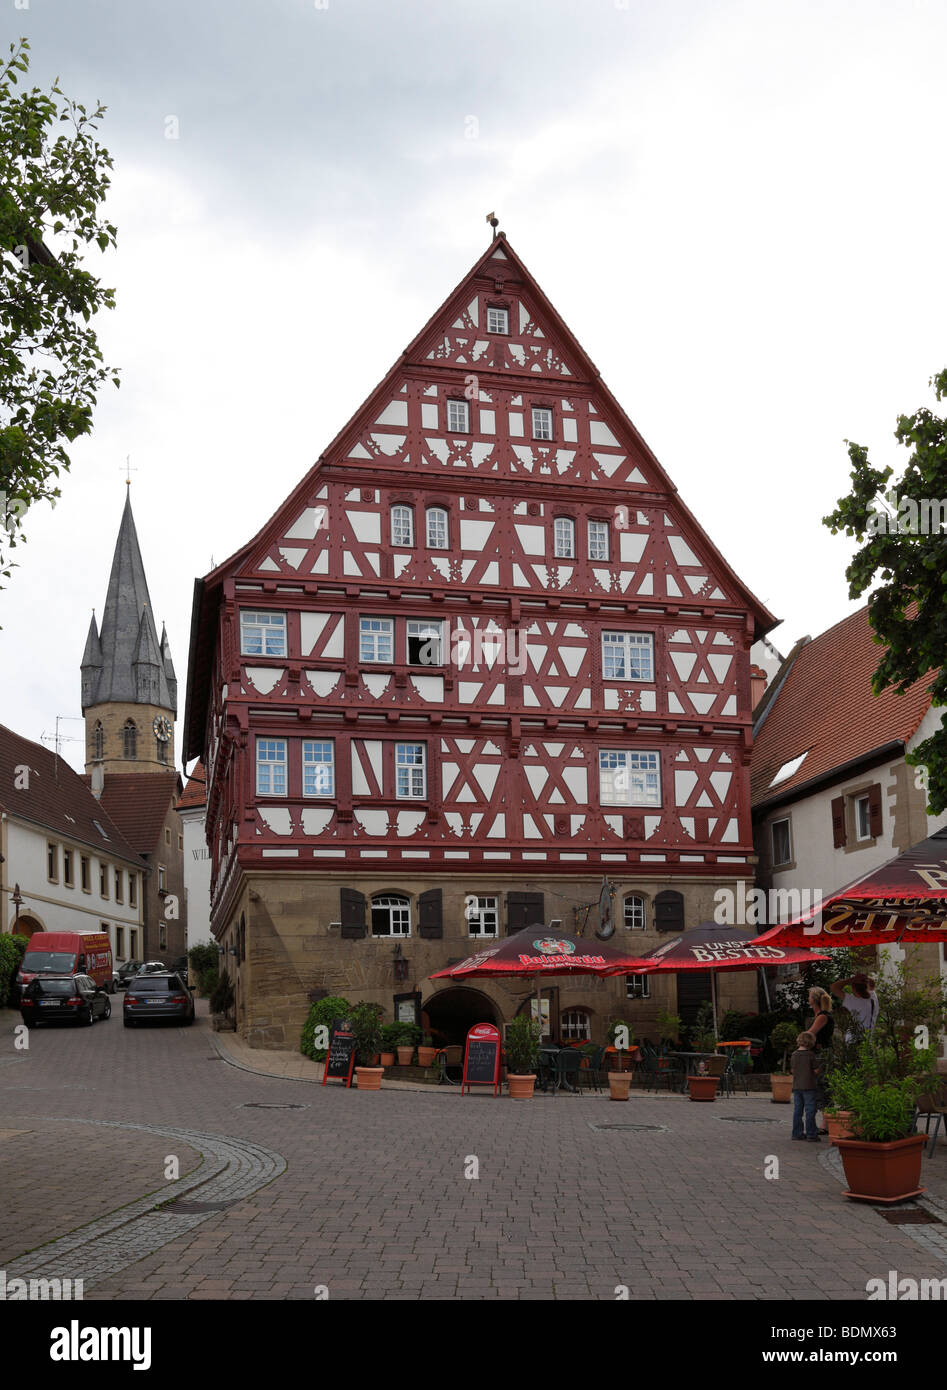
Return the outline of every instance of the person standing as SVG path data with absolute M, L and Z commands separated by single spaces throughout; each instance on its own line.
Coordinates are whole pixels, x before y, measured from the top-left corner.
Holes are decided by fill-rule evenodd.
M 819 1098 L 819 1079 L 817 1075 L 814 1047 L 816 1039 L 810 1031 L 804 1031 L 797 1036 L 797 1050 L 792 1054 L 791 1063 L 793 1090 L 792 1139 L 820 1142 L 816 1121 L 816 1111 Z
M 820 987 L 813 987 L 809 993 L 809 1003 L 813 1013 L 813 1018 L 807 1025 L 807 1031 L 813 1038 L 814 1063 L 816 1072 L 816 1110 L 824 1112 L 828 1099 L 825 1076 L 831 1057 L 831 1049 L 835 1023 L 832 1014 L 832 999 L 830 994 Z M 828 1134 L 828 1128 L 823 1126 L 818 1129 L 818 1134 Z
M 862 971 L 851 977 L 831 984 L 831 991 L 841 1004 L 860 1024 L 864 1034 L 870 1035 L 876 1025 L 879 1009 L 874 980 Z M 846 1032 L 846 1040 L 851 1041 L 853 1036 L 851 1032 Z M 850 992 L 846 993 L 846 987 L 850 987 Z

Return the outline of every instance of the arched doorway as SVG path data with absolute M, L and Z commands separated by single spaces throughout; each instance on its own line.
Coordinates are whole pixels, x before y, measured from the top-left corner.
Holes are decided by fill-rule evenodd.
M 496 1007 L 488 997 L 479 990 L 459 986 L 445 989 L 433 994 L 422 1006 L 422 1012 L 428 1020 L 428 1028 L 438 1046 L 463 1045 L 470 1028 L 479 1023 L 490 1023 L 500 1026 Z
M 44 925 L 31 913 L 21 913 L 15 922 L 11 921 L 8 930 L 17 935 L 29 937 L 35 933 L 45 931 Z

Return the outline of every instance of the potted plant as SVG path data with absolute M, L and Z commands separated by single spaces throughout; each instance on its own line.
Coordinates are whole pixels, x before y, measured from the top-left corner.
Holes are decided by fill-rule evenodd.
M 913 1132 L 915 1103 L 919 1094 L 930 1086 L 935 1066 L 934 1049 L 916 1050 L 912 1059 L 898 1049 L 876 1044 L 868 1037 L 861 1044 L 859 1061 L 853 1069 L 846 1095 L 853 1137 L 836 1139 L 849 1187 L 844 1194 L 851 1199 L 887 1205 L 913 1198 L 925 1190 L 919 1183 L 926 1134 Z M 902 1075 L 908 1061 L 914 1071 Z
M 401 1023 L 399 1027 L 399 1035 L 396 1047 L 398 1058 L 398 1065 L 403 1066 L 410 1066 L 413 1061 L 415 1048 L 421 1037 L 421 1030 L 414 1023 Z
M 350 1013 L 350 1025 L 355 1041 L 356 1074 L 358 1090 L 380 1090 L 384 1068 L 374 1065 L 381 1047 L 381 1005 L 365 1002 L 354 1006 Z
M 394 1023 L 388 1023 L 381 1026 L 381 1049 L 380 1062 L 383 1069 L 395 1065 L 396 1057 L 396 1051 L 401 1034 L 401 1025 Z
M 678 1042 L 683 1025 L 682 1020 L 678 1015 L 662 1010 L 658 1013 L 657 1020 L 660 1039 L 666 1050 L 668 1044 Z
M 424 1032 L 421 1038 L 421 1042 L 418 1046 L 418 1063 L 420 1067 L 429 1068 L 433 1065 L 439 1049 L 434 1046 L 432 1035 L 428 1032 Z
M 792 1095 L 792 1078 L 788 1061 L 790 1052 L 795 1050 L 800 1029 L 794 1024 L 789 1022 L 781 1022 L 774 1027 L 770 1036 L 770 1045 L 781 1057 L 781 1069 L 770 1075 L 772 1098 L 772 1103 L 790 1103 Z
M 215 1031 L 235 1031 L 236 1024 L 232 1013 L 234 1001 L 234 989 L 228 973 L 226 967 L 217 981 L 210 999 L 210 1006 L 212 1017 L 212 1026 Z
M 708 1072 L 705 1062 L 701 1061 L 697 1073 L 689 1076 L 687 1081 L 691 1101 L 714 1102 L 719 1082 L 719 1077 Z
M 540 1046 L 540 1023 L 527 1014 L 520 1014 L 506 1026 L 505 1047 L 508 1086 L 511 1098 L 524 1099 L 533 1097 Z

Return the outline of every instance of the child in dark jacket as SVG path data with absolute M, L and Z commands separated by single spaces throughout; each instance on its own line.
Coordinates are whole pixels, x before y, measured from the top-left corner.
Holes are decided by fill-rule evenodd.
M 810 1032 L 801 1032 L 797 1038 L 797 1050 L 792 1054 L 791 1063 L 793 1082 L 793 1104 L 792 1139 L 820 1142 L 815 1118 L 819 1092 L 819 1083 L 816 1071 L 816 1059 L 813 1051 L 815 1039 Z M 806 1122 L 803 1130 L 803 1116 Z

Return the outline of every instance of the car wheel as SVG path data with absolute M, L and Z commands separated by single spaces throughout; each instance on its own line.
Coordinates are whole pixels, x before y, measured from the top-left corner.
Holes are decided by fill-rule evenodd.
M 95 1017 L 92 1005 L 90 1004 L 87 1011 L 87 1015 L 81 1019 L 84 1026 L 93 1026 L 95 1019 Z
M 103 1010 L 102 1017 L 103 1021 L 108 1020 L 111 1015 L 111 1003 L 107 998 L 105 1005 L 105 1009 Z
M 194 1015 L 189 1015 L 185 1017 L 184 1022 L 185 1026 L 189 1026 L 193 1024 L 195 1020 Z

